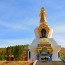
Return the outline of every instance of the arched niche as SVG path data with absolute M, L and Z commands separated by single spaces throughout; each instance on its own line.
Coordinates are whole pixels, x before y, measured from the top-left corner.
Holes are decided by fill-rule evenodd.
M 39 38 L 46 38 L 46 30 L 43 28 L 42 27 L 41 33 L 41 37 Z
M 47 25 L 43 23 L 43 24 L 40 25 L 37 30 L 38 32 L 38 36 L 41 38 L 47 38 L 49 34 L 50 30 L 50 29 Z

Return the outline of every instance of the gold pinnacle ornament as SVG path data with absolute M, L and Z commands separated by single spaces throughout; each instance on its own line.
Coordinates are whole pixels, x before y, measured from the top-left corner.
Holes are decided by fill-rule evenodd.
M 42 7 L 40 13 L 40 23 L 46 23 L 46 13 L 44 7 Z

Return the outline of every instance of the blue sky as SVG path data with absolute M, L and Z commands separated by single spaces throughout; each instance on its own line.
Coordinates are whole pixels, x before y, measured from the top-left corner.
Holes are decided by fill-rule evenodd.
M 0 0 L 0 47 L 4 47 L 16 45 L 29 44 L 33 43 L 32 42 L 35 38 L 34 29 L 38 27 L 40 22 L 39 14 L 40 12 L 41 7 L 44 7 L 46 11 L 47 15 L 47 23 L 50 27 L 51 28 L 53 29 L 53 35 L 52 37 L 56 40 L 58 44 L 64 47 L 65 47 L 65 0 Z

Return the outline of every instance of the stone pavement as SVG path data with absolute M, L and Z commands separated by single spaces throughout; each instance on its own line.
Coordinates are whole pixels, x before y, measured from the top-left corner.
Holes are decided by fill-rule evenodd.
M 38 62 L 34 65 L 65 65 L 65 62 L 61 61 L 36 61 Z

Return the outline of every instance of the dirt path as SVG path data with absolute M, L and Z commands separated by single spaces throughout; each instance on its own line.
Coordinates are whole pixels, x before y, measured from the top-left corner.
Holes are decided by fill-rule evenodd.
M 0 65 L 32 65 L 30 64 L 34 62 L 30 61 L 0 61 Z

